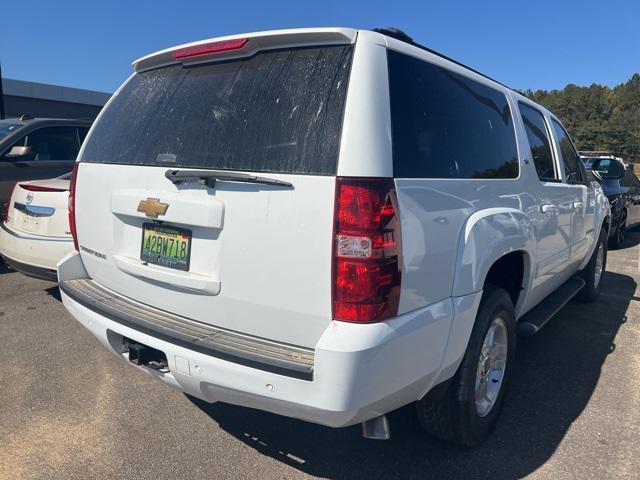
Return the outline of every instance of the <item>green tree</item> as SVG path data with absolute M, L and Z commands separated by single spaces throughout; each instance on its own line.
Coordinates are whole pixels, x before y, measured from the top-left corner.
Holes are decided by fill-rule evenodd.
M 546 107 L 562 120 L 579 150 L 604 150 L 622 157 L 627 161 L 640 162 L 640 74 L 635 74 L 629 81 L 613 88 L 596 84 L 586 87 L 570 84 L 561 90 L 529 90 L 524 92 L 528 97 Z

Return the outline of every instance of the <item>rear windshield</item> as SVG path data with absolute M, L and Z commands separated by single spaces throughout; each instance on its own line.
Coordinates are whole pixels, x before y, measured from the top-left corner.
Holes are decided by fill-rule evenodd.
M 262 52 L 249 58 L 191 67 L 176 65 L 141 73 L 132 77 L 104 112 L 87 141 L 82 160 L 86 162 L 211 168 L 247 171 L 329 175 L 336 173 L 341 126 L 352 54 L 352 46 L 331 46 Z

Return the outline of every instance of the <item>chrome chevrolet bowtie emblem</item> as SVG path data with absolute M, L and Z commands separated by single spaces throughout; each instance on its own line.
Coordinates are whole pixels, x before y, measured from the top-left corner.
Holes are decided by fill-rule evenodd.
M 169 204 L 164 203 L 160 202 L 158 198 L 148 198 L 145 200 L 141 200 L 137 208 L 137 211 L 145 214 L 147 217 L 155 219 L 160 215 L 165 215 L 168 208 Z

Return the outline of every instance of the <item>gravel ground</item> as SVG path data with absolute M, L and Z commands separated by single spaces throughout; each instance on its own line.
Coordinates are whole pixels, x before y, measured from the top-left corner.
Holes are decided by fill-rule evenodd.
M 497 430 L 483 447 L 469 451 L 425 438 L 413 418 L 411 406 L 390 415 L 392 439 L 386 442 L 362 440 L 358 427 L 334 430 L 262 412 L 222 404 L 210 405 L 189 398 L 126 364 L 105 349 L 63 309 L 56 285 L 28 278 L 0 267 L 0 478 L 83 478 L 217 478 L 333 478 L 562 479 L 640 479 L 640 296 L 639 233 L 632 233 L 623 250 L 610 252 L 603 296 L 597 304 L 570 303 L 539 335 L 519 341 L 517 372 Z

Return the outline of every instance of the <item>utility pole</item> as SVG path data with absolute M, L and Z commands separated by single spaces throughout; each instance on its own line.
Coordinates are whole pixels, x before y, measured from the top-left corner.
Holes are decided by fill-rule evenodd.
M 2 74 L 1 63 L 0 65 L 0 120 L 5 119 L 5 115 L 4 98 L 2 83 Z

